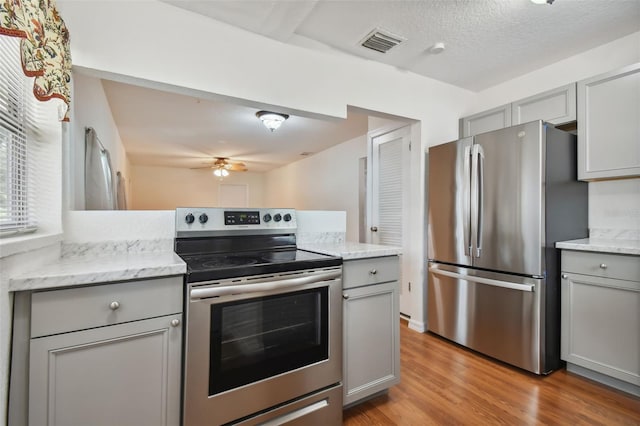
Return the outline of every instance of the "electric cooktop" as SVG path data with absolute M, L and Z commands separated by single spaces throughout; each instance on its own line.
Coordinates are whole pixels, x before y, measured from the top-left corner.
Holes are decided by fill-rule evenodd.
M 286 272 L 299 270 L 337 266 L 342 265 L 342 258 L 314 253 L 296 249 L 287 249 L 285 250 L 273 250 L 249 252 L 227 253 L 205 253 L 185 255 L 180 255 L 187 264 L 187 282 L 196 282 L 253 275 Z

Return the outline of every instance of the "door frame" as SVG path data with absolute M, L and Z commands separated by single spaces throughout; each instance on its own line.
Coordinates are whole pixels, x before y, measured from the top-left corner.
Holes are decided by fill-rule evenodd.
M 414 304 L 411 293 L 418 283 L 412 283 L 408 277 L 411 277 L 409 260 L 411 247 L 409 235 L 410 188 L 411 172 L 411 146 L 414 135 L 411 123 L 394 123 L 367 133 L 367 164 L 366 187 L 367 196 L 366 205 L 366 225 L 365 234 L 367 243 L 374 243 L 370 229 L 374 225 L 373 221 L 374 215 L 374 200 L 377 194 L 374 190 L 374 179 L 377 173 L 377 167 L 374 167 L 373 154 L 376 140 L 396 132 L 404 132 L 397 136 L 408 137 L 409 143 L 408 151 L 403 156 L 403 172 L 405 176 L 402 192 L 403 205 L 402 242 L 402 254 L 400 258 L 400 293 L 399 298 L 401 307 L 400 312 L 409 317 L 413 316 Z

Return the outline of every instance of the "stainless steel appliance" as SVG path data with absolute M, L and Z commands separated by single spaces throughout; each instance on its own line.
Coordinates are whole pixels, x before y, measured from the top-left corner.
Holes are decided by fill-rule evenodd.
M 559 252 L 553 247 L 556 241 L 587 237 L 587 184 L 576 180 L 576 137 L 541 121 L 537 121 L 459 140 L 430 148 L 429 157 L 429 216 L 428 235 L 429 245 L 427 330 L 487 355 L 538 374 L 546 374 L 559 367 Z
M 176 212 L 176 230 L 175 251 L 187 262 L 185 301 L 186 329 L 184 361 L 184 391 L 183 420 L 185 426 L 231 424 L 271 424 L 340 425 L 342 420 L 342 349 L 341 258 L 297 250 L 295 236 L 296 226 L 295 211 L 290 209 L 256 209 L 178 208 Z

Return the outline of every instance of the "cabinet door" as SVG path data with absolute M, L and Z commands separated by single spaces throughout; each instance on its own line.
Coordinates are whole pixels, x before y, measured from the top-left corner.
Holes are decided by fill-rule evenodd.
M 387 283 L 357 288 L 343 291 L 344 299 L 344 368 L 343 372 L 344 388 L 344 406 L 385 389 L 399 382 L 400 377 L 398 281 Z
M 636 64 L 616 71 L 578 82 L 578 178 L 584 180 L 640 176 L 640 64 Z
M 640 385 L 640 310 L 640 282 L 613 279 L 570 273 L 564 273 L 562 277 L 561 354 L 562 359 L 572 363 L 636 385 Z
M 547 91 L 512 103 L 512 124 L 514 125 L 526 123 L 540 119 L 553 124 L 562 124 L 576 120 L 576 84 L 573 83 L 568 85 Z
M 502 106 L 470 116 L 460 119 L 460 138 L 466 137 L 499 129 L 510 127 L 512 122 L 511 111 L 511 104 L 507 104 Z
M 180 409 L 181 326 L 172 326 L 171 320 L 181 320 L 181 314 L 161 317 L 93 329 L 32 339 L 30 347 L 29 398 L 29 424 L 33 426 L 77 425 L 136 426 L 178 425 Z

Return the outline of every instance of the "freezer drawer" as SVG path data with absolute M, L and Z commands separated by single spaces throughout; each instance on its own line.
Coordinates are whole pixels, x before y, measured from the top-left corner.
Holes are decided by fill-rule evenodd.
M 549 369 L 545 366 L 544 349 L 544 330 L 541 318 L 543 319 L 545 280 L 475 270 L 430 262 L 428 276 L 428 330 L 455 342 L 505 362 L 538 374 L 548 373 Z

